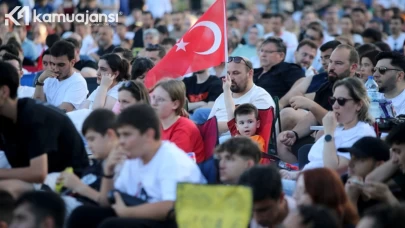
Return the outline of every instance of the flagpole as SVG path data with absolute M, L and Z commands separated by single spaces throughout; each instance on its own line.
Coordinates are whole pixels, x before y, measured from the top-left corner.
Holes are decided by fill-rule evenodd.
M 225 53 L 224 57 L 225 67 L 225 71 L 226 73 L 227 72 L 228 58 L 228 48 L 227 37 L 228 33 L 227 26 L 227 4 L 226 0 L 222 0 L 224 5 L 224 34 L 224 48 Z

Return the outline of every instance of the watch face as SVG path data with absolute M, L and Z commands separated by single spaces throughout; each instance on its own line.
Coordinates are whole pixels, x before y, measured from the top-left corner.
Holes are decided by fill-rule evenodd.
M 325 141 L 329 142 L 330 141 L 332 140 L 332 136 L 330 135 L 326 135 L 325 137 Z

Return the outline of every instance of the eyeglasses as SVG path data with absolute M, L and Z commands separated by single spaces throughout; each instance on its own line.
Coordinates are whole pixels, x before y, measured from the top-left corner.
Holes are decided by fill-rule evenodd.
M 333 97 L 329 97 L 328 102 L 329 100 L 329 104 L 333 106 L 337 100 L 338 105 L 340 106 L 344 106 L 347 101 L 352 100 L 354 99 L 343 98 L 341 97 L 337 98 Z
M 132 81 L 130 80 L 126 82 L 125 82 L 123 86 L 126 88 L 130 88 L 134 86 L 136 84 Z
M 306 39 L 308 39 L 314 41 L 318 40 L 316 37 L 305 34 L 304 37 Z
M 251 64 L 244 60 L 243 58 L 238 56 L 234 57 L 230 56 L 232 57 L 228 57 L 228 63 L 233 62 L 237 63 L 241 63 L 243 61 L 246 66 L 250 69 L 252 69 L 253 68 Z
M 387 71 L 392 70 L 397 71 L 401 71 L 403 70 L 396 69 L 392 69 L 385 67 L 374 67 L 372 70 L 372 72 L 373 74 L 378 71 L 379 71 L 380 74 L 384 75 Z

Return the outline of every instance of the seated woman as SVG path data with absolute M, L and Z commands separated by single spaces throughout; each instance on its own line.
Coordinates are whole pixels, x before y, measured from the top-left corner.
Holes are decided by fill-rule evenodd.
M 118 99 L 120 111 L 121 111 L 132 105 L 142 102 L 145 103 L 150 104 L 150 97 L 148 91 L 144 85 L 144 84 L 138 81 L 134 81 L 130 80 L 126 82 L 119 88 L 118 93 Z
M 184 82 L 172 79 L 167 80 L 163 80 L 157 83 L 152 93 L 151 100 L 152 107 L 155 109 L 160 119 L 162 127 L 162 139 L 171 141 L 187 153 L 194 152 L 196 156 L 197 163 L 204 161 L 205 157 L 203 140 L 199 130 L 195 124 L 189 119 L 182 116 L 186 112 L 183 108 L 186 100 L 185 94 L 185 87 Z
M 129 65 L 127 61 L 123 60 L 116 54 L 106 54 L 99 59 L 98 65 L 97 78 L 97 82 L 99 85 L 96 90 L 93 91 L 86 101 L 82 104 L 82 108 L 89 109 L 93 110 L 99 108 L 104 108 L 112 110 L 113 106 L 114 106 L 118 99 L 118 90 L 122 84 L 122 81 L 129 79 L 128 71 Z
M 313 169 L 304 171 L 298 176 L 297 187 L 293 196 L 298 206 L 303 205 L 317 205 L 324 206 L 334 211 L 337 215 L 342 224 L 341 227 L 355 227 L 359 220 L 358 214 L 353 204 L 349 200 L 345 192 L 343 184 L 338 174 L 331 169 L 323 168 Z
M 372 50 L 372 51 L 367 52 L 360 57 L 360 64 L 361 62 L 360 69 L 360 76 L 359 78 L 365 83 L 368 79 L 369 76 L 373 76 L 373 72 L 372 71 L 377 63 L 376 58 L 377 54 L 381 53 L 380 52 L 376 50 Z
M 130 79 L 134 81 L 137 81 L 143 84 L 144 83 L 144 79 L 148 71 L 153 68 L 154 64 L 153 63 L 150 59 L 141 57 L 139 57 L 135 59 L 132 64 L 131 77 Z M 116 102 L 112 110 L 113 110 L 114 113 L 119 114 L 121 109 L 120 107 L 120 103 L 118 102 Z
M 356 78 L 345 78 L 335 83 L 333 90 L 333 97 L 328 98 L 334 110 L 328 113 L 323 119 L 324 135 L 312 146 L 308 155 L 309 163 L 304 166 L 303 170 L 325 167 L 335 170 L 342 174 L 347 172 L 348 165 L 350 158 L 350 154 L 337 152 L 337 148 L 344 147 L 351 147 L 356 141 L 365 136 L 369 136 L 376 137 L 376 133 L 371 125 L 372 120 L 370 119 L 368 111 L 370 102 L 364 85 L 362 81 Z M 283 178 L 291 180 L 296 180 L 298 176 L 299 172 L 291 172 L 284 170 L 280 170 L 281 174 Z M 295 187 L 295 183 L 289 183 L 285 180 L 283 180 L 284 187 L 287 192 Z

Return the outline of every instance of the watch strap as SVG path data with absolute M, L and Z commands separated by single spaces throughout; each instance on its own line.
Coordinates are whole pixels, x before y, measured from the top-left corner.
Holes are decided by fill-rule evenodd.
M 36 79 L 35 86 L 44 86 L 44 83 L 42 83 L 37 80 Z

